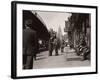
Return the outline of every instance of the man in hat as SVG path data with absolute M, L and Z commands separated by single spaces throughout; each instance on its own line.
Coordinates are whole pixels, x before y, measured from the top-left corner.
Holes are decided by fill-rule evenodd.
M 25 19 L 25 27 L 24 28 L 26 29 L 23 29 L 23 69 L 32 69 L 33 67 L 33 59 L 36 59 L 36 55 L 38 51 L 38 46 L 37 48 L 38 44 L 38 43 L 36 31 L 32 29 L 32 20 L 31 19 L 27 19 L 26 21 Z

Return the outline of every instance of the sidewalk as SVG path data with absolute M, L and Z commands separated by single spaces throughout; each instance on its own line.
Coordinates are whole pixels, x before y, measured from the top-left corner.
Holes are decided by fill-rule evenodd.
M 41 53 L 37 55 L 37 59 L 38 60 L 34 61 L 33 68 L 37 69 L 44 68 L 53 68 L 68 67 L 76 67 L 85 66 L 89 66 L 90 65 L 90 61 L 86 60 L 85 61 L 81 61 L 81 57 L 76 55 L 75 51 L 73 49 L 69 49 L 69 47 L 67 47 L 64 49 L 64 53 L 61 53 L 59 50 L 59 56 L 55 56 L 55 52 L 53 50 L 53 56 L 48 56 L 49 54 L 48 53 L 50 52 L 46 51 L 42 52 Z
M 81 56 L 77 56 L 77 54 L 76 54 L 74 49 L 69 49 L 71 48 L 67 47 L 65 49 L 67 64 L 67 67 L 75 67 L 86 66 L 90 66 L 90 61 L 89 60 L 81 61 Z

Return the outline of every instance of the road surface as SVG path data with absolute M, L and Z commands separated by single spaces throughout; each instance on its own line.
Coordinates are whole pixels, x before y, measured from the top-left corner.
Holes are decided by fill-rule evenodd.
M 53 51 L 53 56 L 49 56 L 49 52 L 47 51 L 41 52 L 41 53 L 37 55 L 37 59 L 38 60 L 34 61 L 33 66 L 34 69 L 49 68 L 58 68 L 62 67 L 60 68 L 65 67 L 75 67 L 86 66 L 90 66 L 90 61 L 89 60 L 81 61 L 81 56 L 77 56 L 74 50 L 69 48 L 70 47 L 66 47 L 65 46 L 64 51 L 62 54 L 59 49 L 59 55 L 57 56 L 55 56 L 55 51 Z

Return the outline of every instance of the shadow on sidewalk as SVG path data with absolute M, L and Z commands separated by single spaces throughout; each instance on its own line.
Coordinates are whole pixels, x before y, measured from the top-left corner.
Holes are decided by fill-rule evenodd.
M 81 61 L 81 58 L 79 57 L 77 58 L 67 58 L 67 61 Z
M 42 57 L 40 58 L 35 59 L 38 60 L 46 59 L 46 57 Z

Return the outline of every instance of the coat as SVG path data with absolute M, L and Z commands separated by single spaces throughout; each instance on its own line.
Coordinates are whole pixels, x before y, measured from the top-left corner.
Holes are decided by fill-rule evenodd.
M 28 55 L 32 56 L 33 54 L 33 56 L 36 55 L 37 51 L 38 53 L 38 41 L 36 31 L 33 30 L 29 28 L 27 30 L 27 28 L 23 30 L 23 53 L 24 55 Z

